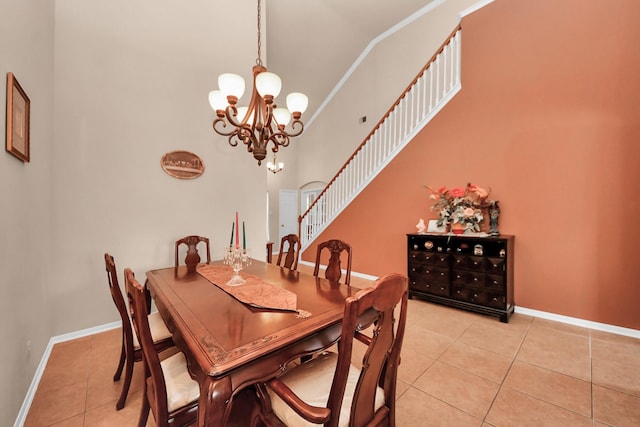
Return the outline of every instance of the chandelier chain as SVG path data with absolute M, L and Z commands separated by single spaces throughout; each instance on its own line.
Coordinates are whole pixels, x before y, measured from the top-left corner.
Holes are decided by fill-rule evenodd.
M 257 3 L 257 35 L 258 39 L 257 50 L 257 57 L 256 64 L 259 66 L 263 66 L 263 64 L 261 60 L 261 28 L 261 4 L 260 0 L 258 0 Z

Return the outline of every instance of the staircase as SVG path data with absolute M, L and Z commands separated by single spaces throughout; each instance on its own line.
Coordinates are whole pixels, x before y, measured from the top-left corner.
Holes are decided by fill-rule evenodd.
M 461 27 L 458 26 L 414 79 L 309 207 L 298 219 L 298 232 L 302 248 L 306 248 L 349 204 L 451 99 L 461 88 L 461 66 L 460 62 L 461 46 Z

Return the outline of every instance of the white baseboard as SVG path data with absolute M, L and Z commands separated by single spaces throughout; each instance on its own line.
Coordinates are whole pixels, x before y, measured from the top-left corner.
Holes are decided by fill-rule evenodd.
M 22 427 L 25 421 L 43 373 L 51 353 L 52 349 L 55 344 L 91 335 L 121 327 L 121 322 L 117 321 L 111 323 L 74 332 L 52 337 L 49 341 L 29 387 L 27 391 L 26 395 L 13 427 Z
M 633 329 L 591 321 L 557 314 L 540 311 L 516 306 L 514 312 L 522 314 L 573 325 L 606 332 L 640 339 L 640 330 Z

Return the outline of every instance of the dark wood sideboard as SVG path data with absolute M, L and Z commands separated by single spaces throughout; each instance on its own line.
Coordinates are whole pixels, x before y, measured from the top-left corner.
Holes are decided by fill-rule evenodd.
M 514 236 L 507 235 L 483 237 L 451 234 L 435 233 L 431 234 L 407 234 L 409 298 L 418 297 L 432 302 L 499 317 L 501 322 L 507 323 L 514 309 L 513 267 L 514 253 Z

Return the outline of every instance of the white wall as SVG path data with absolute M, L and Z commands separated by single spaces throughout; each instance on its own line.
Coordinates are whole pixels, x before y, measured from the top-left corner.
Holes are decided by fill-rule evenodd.
M 246 224 L 248 245 L 259 253 L 266 241 L 265 209 L 266 173 L 242 147 L 232 148 L 210 128 L 213 115 L 207 100 L 208 91 L 217 87 L 217 75 L 225 71 L 237 72 L 249 80 L 255 59 L 255 5 L 251 2 L 143 0 L 131 1 L 63 0 L 0 0 L 0 71 L 3 77 L 0 87 L 0 98 L 5 99 L 5 72 L 13 71 L 31 99 L 31 163 L 24 164 L 6 152 L 0 154 L 1 221 L 0 283 L 4 294 L 0 299 L 1 331 L 0 425 L 12 425 L 50 337 L 115 321 L 118 317 L 107 289 L 102 253 L 109 251 L 115 257 L 120 275 L 125 266 L 131 267 L 141 279 L 147 269 L 173 265 L 173 241 L 189 233 L 210 236 L 214 258 L 219 258 L 228 238 L 236 209 Z M 206 172 L 196 180 L 178 180 L 170 177 L 159 167 L 162 154 L 179 148 L 197 153 L 205 162 Z M 4 100 L 0 110 L 4 135 Z M 30 357 L 25 344 L 31 342 Z
M 111 1 L 61 0 L 56 3 L 54 141 L 52 238 L 56 245 L 51 273 L 52 321 L 55 335 L 116 320 L 116 313 L 108 294 L 102 254 L 108 250 L 115 258 L 119 272 L 130 266 L 142 279 L 147 269 L 172 265 L 175 240 L 191 233 L 211 237 L 214 258 L 220 258 L 223 246 L 228 244 L 235 210 L 246 223 L 248 245 L 263 248 L 266 240 L 264 195 L 266 191 L 266 174 L 242 147 L 233 148 L 210 128 L 214 114 L 208 104 L 208 91 L 217 87 L 217 75 L 225 71 L 239 72 L 249 78 L 255 55 L 254 4 L 198 0 L 186 4 L 169 0 Z M 159 166 L 162 154 L 178 149 L 192 151 L 203 158 L 206 173 L 194 180 L 178 180 L 167 175 Z M 225 15 L 249 17 L 235 22 L 219 18 L 223 2 Z M 225 34 L 237 34 L 229 44 Z M 246 32 L 238 24 L 247 26 Z
M 0 287 L 2 294 L 0 301 L 0 398 L 0 426 L 12 425 L 42 354 L 52 333 L 48 300 L 50 237 L 51 165 L 49 158 L 52 151 L 53 3 L 47 0 L 0 0 L 0 138 L 5 145 L 6 89 L 6 73 L 12 71 L 31 100 L 30 129 L 31 162 L 24 163 L 2 149 L 0 154 Z

